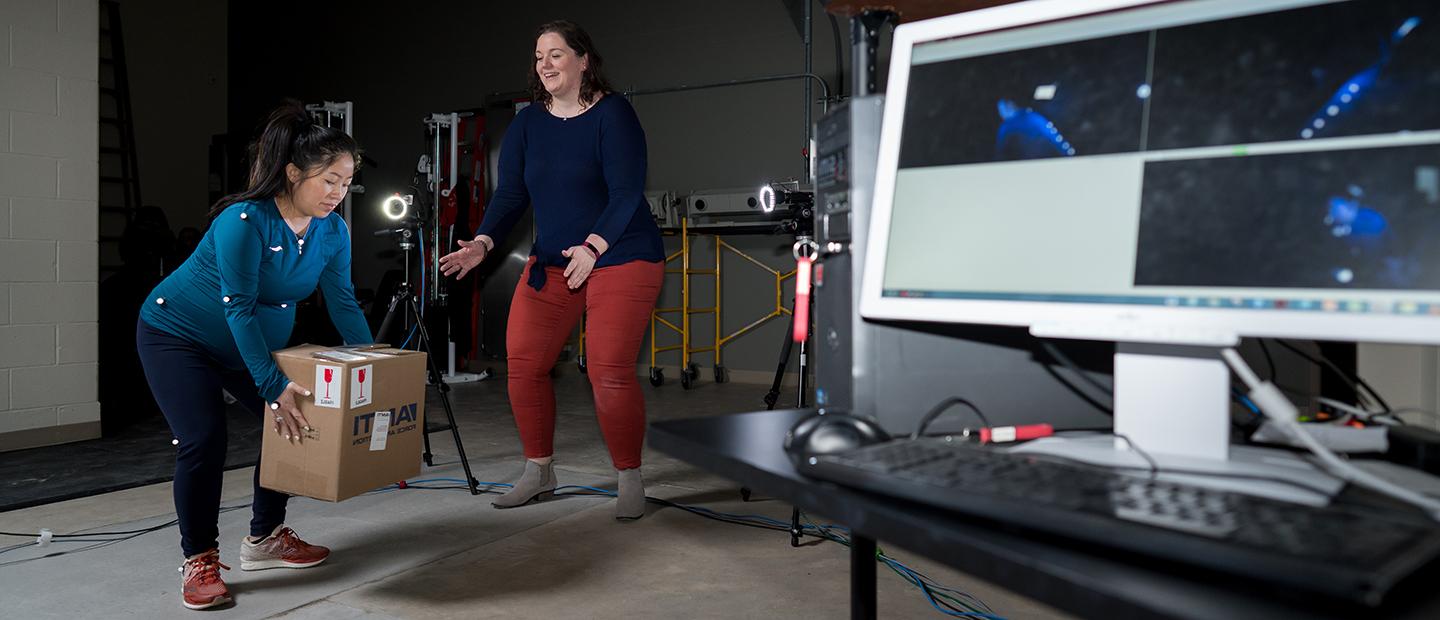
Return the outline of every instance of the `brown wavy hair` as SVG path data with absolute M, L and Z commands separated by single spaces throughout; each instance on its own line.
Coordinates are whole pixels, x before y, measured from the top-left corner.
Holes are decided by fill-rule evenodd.
M 587 107 L 595 102 L 600 96 L 613 92 L 613 88 L 605 77 L 602 70 L 603 61 L 587 32 L 579 26 L 566 20 L 558 20 L 541 25 L 535 33 L 534 39 L 548 33 L 558 33 L 578 57 L 588 57 L 588 66 L 581 76 L 580 101 Z M 552 95 L 546 90 L 537 73 L 532 56 L 528 74 L 529 91 L 534 102 L 547 106 L 551 103 Z

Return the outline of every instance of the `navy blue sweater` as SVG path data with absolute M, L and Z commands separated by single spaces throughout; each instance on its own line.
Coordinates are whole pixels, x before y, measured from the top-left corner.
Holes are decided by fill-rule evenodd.
M 651 215 L 643 195 L 647 165 L 645 136 L 633 108 L 623 97 L 608 94 L 583 114 L 567 119 L 556 117 L 539 104 L 522 109 L 508 128 L 501 147 L 498 185 L 476 234 L 489 235 L 498 244 L 513 227 L 527 204 L 533 205 L 537 235 L 531 254 L 540 268 L 532 269 L 528 283 L 538 291 L 545 283 L 545 266 L 565 266 L 569 261 L 560 252 L 582 243 L 593 232 L 610 244 L 595 267 L 613 266 L 637 260 L 657 262 L 665 258 L 660 232 Z

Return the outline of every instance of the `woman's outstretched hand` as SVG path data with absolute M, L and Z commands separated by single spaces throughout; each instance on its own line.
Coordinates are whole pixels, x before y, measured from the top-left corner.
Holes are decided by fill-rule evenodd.
M 440 258 L 440 266 L 443 274 L 447 276 L 454 274 L 457 279 L 462 278 L 483 261 L 487 255 L 492 243 L 485 235 L 479 235 L 473 240 L 456 240 L 461 249 L 445 255 Z

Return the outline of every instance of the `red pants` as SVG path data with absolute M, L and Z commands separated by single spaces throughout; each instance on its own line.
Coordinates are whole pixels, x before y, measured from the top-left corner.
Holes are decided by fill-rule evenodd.
M 561 267 L 549 267 L 543 290 L 537 291 L 527 284 L 533 258 L 520 278 L 511 305 L 507 328 L 508 386 L 511 405 L 527 459 L 552 456 L 556 406 L 550 373 L 569 335 L 583 314 L 587 317 L 585 349 L 588 377 L 591 382 L 598 420 L 616 470 L 640 467 L 645 425 L 645 405 L 637 374 L 637 360 L 641 342 L 664 278 L 664 263 L 637 261 L 594 270 L 579 290 L 569 290 Z

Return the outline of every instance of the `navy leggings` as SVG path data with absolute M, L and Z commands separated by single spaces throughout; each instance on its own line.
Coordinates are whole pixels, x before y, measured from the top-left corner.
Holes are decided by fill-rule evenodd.
M 264 419 L 264 405 L 247 370 L 227 368 L 199 345 L 155 328 L 140 320 L 137 326 L 137 349 L 148 383 L 178 443 L 174 484 L 174 500 L 179 523 L 183 554 L 192 556 L 218 547 L 218 517 L 227 444 L 227 421 L 221 389 L 228 391 L 247 410 Z M 250 534 L 258 537 L 267 536 L 284 521 L 288 495 L 260 487 L 257 464 Z

